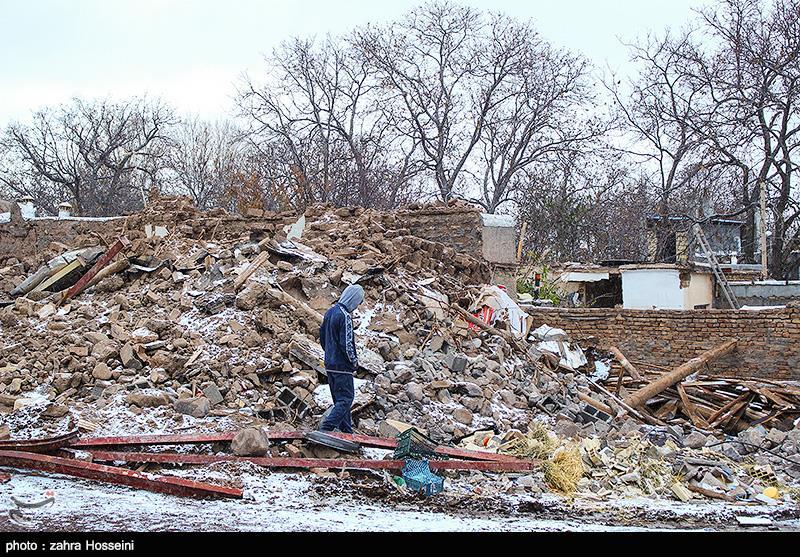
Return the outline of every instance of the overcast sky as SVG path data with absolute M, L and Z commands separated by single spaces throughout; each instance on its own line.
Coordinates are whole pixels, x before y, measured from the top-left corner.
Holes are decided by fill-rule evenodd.
M 256 77 L 263 66 L 263 56 L 287 37 L 343 33 L 357 25 L 394 19 L 421 1 L 405 0 L 0 0 L 0 128 L 13 119 L 26 119 L 32 110 L 68 101 L 72 96 L 117 98 L 145 94 L 162 97 L 183 113 L 192 111 L 212 120 L 231 112 L 235 83 L 245 71 Z M 705 4 L 704 0 L 460 0 L 475 7 L 500 11 L 521 19 L 531 19 L 540 33 L 555 44 L 583 53 L 597 65 L 625 71 L 628 57 L 618 38 L 629 40 L 650 30 L 662 31 L 666 26 L 681 27 L 691 17 L 691 9 Z

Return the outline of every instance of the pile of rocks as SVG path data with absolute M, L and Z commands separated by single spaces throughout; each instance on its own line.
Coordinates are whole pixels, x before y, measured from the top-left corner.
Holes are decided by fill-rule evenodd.
M 455 324 L 448 304 L 467 300 L 488 277 L 487 264 L 444 245 L 410 235 L 396 213 L 326 207 L 311 207 L 299 223 L 283 215 L 251 220 L 247 230 L 239 218 L 226 223 L 224 212 L 201 213 L 185 203 L 164 201 L 117 224 L 133 244 L 117 260 L 127 259 L 129 266 L 59 306 L 59 293 L 44 292 L 18 297 L 0 311 L 0 331 L 5 347 L 0 359 L 0 401 L 7 412 L 33 395 L 69 408 L 71 399 L 104 404 L 121 392 L 130 408 L 172 407 L 176 412 L 197 416 L 242 413 L 252 415 L 281 406 L 276 395 L 286 388 L 320 414 L 313 392 L 320 390 L 319 353 L 315 342 L 321 317 L 346 285 L 361 277 L 368 296 L 356 315 L 358 343 L 362 353 L 365 404 L 359 428 L 370 433 L 386 416 L 415 421 L 443 440 L 490 421 L 501 428 L 522 427 L 532 416 L 530 377 L 523 369 L 524 362 L 502 338 L 491 338 Z M 65 251 L 96 246 L 100 241 L 96 234 L 85 234 L 69 246 L 53 241 L 39 255 L 23 260 L 0 256 L 4 287 L 10 291 L 49 260 Z M 264 252 L 270 256 L 237 290 L 235 281 Z M 302 231 L 302 238 L 286 242 L 286 224 Z

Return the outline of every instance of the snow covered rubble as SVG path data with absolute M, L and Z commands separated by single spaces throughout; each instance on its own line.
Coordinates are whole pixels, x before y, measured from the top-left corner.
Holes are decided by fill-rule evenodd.
M 800 430 L 752 428 L 739 436 L 772 452 L 753 450 L 733 439 L 694 432 L 679 426 L 645 426 L 631 416 L 580 423 L 582 393 L 609 407 L 615 400 L 591 390 L 591 382 L 608 378 L 608 358 L 570 343 L 560 331 L 527 330 L 525 320 L 497 287 L 485 288 L 488 275 L 485 263 L 447 246 L 411 235 L 396 214 L 357 209 L 309 208 L 302 226 L 234 233 L 213 227 L 213 218 L 170 199 L 171 206 L 152 208 L 127 220 L 125 232 L 134 245 L 122 255 L 131 265 L 59 307 L 58 293 L 42 292 L 19 297 L 0 311 L 0 395 L 4 428 L 12 438 L 41 437 L 78 427 L 87 435 L 228 431 L 250 426 L 313 428 L 330 399 L 319 372 L 319 348 L 315 343 L 319 318 L 345 285 L 359 279 L 366 289 L 366 303 L 356 312 L 358 342 L 364 367 L 359 374 L 355 421 L 358 432 L 375 435 L 389 431 L 387 419 L 413 424 L 441 444 L 462 442 L 471 448 L 496 450 L 514 429 L 522 434 L 544 427 L 554 439 L 545 460 L 567 447 L 579 449 L 584 471 L 575 488 L 578 498 L 608 500 L 640 497 L 712 501 L 715 496 L 674 487 L 686 484 L 735 501 L 776 503 L 793 500 L 800 469 L 790 459 L 797 459 Z M 447 474 L 449 487 L 466 481 L 470 497 L 513 490 L 534 498 L 554 489 L 542 471 L 530 474 Z M 0 275 L 10 291 L 46 262 L 65 251 L 99 245 L 99 238 L 87 234 L 68 246 L 55 242 L 36 257 L 20 261 L 11 254 L 0 254 Z M 494 326 L 514 336 L 519 343 L 466 324 L 450 305 L 472 309 L 494 303 Z M 275 396 L 285 388 L 311 407 L 313 415 L 299 421 L 263 412 L 281 409 Z M 330 450 L 295 442 L 270 448 L 275 456 L 332 456 Z M 162 235 L 142 226 L 152 214 L 171 212 L 175 222 Z M 270 256 L 237 291 L 234 282 L 264 250 Z M 539 361 L 556 352 L 554 372 L 545 373 Z M 395 491 L 391 483 L 373 478 L 386 497 Z M 224 472 L 229 482 L 246 481 L 233 469 Z M 778 497 L 763 499 L 765 489 L 777 486 Z M 560 408 L 546 412 L 548 400 L 559 400 Z M 150 466 L 165 474 L 175 470 Z M 287 232 L 301 237 L 286 240 Z

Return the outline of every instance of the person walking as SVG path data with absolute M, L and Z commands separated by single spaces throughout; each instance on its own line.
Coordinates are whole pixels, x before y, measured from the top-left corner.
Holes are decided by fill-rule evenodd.
M 348 286 L 343 292 L 337 302 L 326 312 L 320 330 L 320 342 L 325 354 L 324 362 L 330 390 L 334 405 L 323 417 L 319 430 L 324 431 L 333 431 L 337 429 L 344 433 L 352 433 L 351 407 L 354 399 L 354 375 L 358 367 L 358 361 L 353 330 L 352 313 L 364 301 L 364 289 L 358 284 Z

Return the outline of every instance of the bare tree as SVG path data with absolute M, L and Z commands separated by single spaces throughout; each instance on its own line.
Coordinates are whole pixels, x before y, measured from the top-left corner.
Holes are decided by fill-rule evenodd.
M 703 148 L 703 139 L 692 122 L 696 105 L 702 101 L 704 87 L 694 79 L 686 53 L 693 49 L 690 31 L 675 37 L 668 32 L 661 38 L 649 36 L 642 43 L 629 45 L 633 61 L 638 65 L 639 73 L 624 89 L 614 75 L 604 83 L 612 97 L 630 139 L 625 151 L 650 171 L 647 175 L 657 199 L 654 208 L 659 216 L 657 257 L 666 257 L 667 239 L 670 235 L 669 217 L 673 211 L 672 202 L 676 192 L 690 184 L 704 168 L 700 155 Z
M 715 47 L 706 64 L 698 63 L 700 77 L 713 95 L 714 126 L 707 133 L 716 149 L 741 169 L 740 202 L 748 214 L 742 237 L 750 258 L 756 241 L 755 216 L 761 182 L 767 187 L 773 232 L 770 259 L 770 273 L 776 277 L 788 276 L 791 257 L 800 229 L 800 205 L 795 187 L 792 183 L 800 125 L 797 105 L 800 100 L 800 10 L 796 1 L 724 0 L 717 6 L 700 11 L 704 30 Z
M 379 72 L 383 86 L 400 104 L 405 113 L 406 124 L 400 127 L 419 148 L 418 158 L 423 167 L 433 175 L 440 197 L 446 200 L 454 196 L 471 157 L 482 136 L 487 119 L 496 106 L 512 95 L 501 87 L 516 68 L 517 54 L 496 46 L 519 47 L 519 37 L 515 37 L 510 24 L 503 18 L 496 18 L 494 24 L 488 25 L 480 13 L 471 9 L 446 2 L 433 2 L 411 11 L 401 22 L 381 27 L 367 27 L 356 32 L 356 42 Z
M 292 199 L 301 206 L 312 201 L 328 201 L 342 205 L 390 206 L 403 197 L 403 191 L 414 174 L 409 153 L 414 147 L 404 150 L 394 133 L 395 123 L 385 101 L 378 93 L 375 71 L 359 51 L 344 41 L 328 36 L 321 43 L 297 39 L 281 45 L 268 60 L 269 71 L 266 83 L 258 84 L 249 78 L 240 92 L 241 113 L 252 123 L 253 145 L 260 152 L 262 163 L 269 156 L 279 151 L 284 158 L 284 165 L 269 164 L 273 180 L 278 166 L 283 168 L 279 181 L 293 185 Z
M 166 182 L 172 190 L 190 195 L 198 208 L 205 209 L 222 205 L 236 174 L 241 170 L 244 154 L 244 135 L 228 121 L 208 122 L 195 117 L 187 119 L 174 128 L 166 161 L 168 172 Z
M 523 178 L 520 192 L 525 201 L 518 204 L 520 222 L 526 222 L 525 249 L 539 255 L 546 253 L 550 261 L 582 261 L 602 259 L 641 259 L 646 255 L 644 221 L 642 209 L 650 202 L 646 180 L 639 174 L 633 172 L 624 157 L 612 152 L 564 151 L 556 154 L 549 162 L 533 165 L 520 172 Z
M 106 215 L 141 207 L 141 189 L 148 178 L 152 179 L 164 154 L 168 128 L 173 122 L 171 111 L 159 103 L 136 99 L 121 103 L 74 99 L 71 104 L 54 109 L 43 109 L 34 114 L 33 121 L 28 125 L 16 123 L 8 127 L 4 141 L 12 152 L 15 190 L 30 195 L 46 206 L 52 202 L 48 197 L 53 187 L 69 200 L 80 215 Z
M 481 183 L 481 198 L 473 200 L 493 214 L 499 206 L 514 199 L 521 188 L 521 171 L 532 165 L 550 163 L 568 152 L 588 148 L 589 141 L 601 137 L 608 131 L 610 119 L 602 119 L 593 102 L 588 75 L 588 62 L 581 57 L 552 47 L 538 36 L 529 25 L 516 23 L 499 15 L 492 20 L 489 47 L 493 59 L 506 61 L 512 68 L 509 76 L 499 89 L 502 99 L 487 116 L 481 141 L 482 149 L 480 164 L 484 168 Z

